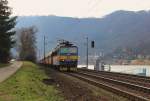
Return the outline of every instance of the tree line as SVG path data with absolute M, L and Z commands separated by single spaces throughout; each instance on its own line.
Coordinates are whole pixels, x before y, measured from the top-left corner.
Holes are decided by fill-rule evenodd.
M 12 17 L 11 15 L 12 13 L 12 7 L 11 9 L 8 5 L 8 1 L 6 0 L 0 0 L 0 63 L 8 63 L 11 58 L 11 49 L 15 46 L 17 46 L 17 53 L 19 54 L 18 58 L 21 60 L 37 61 L 36 60 L 36 37 L 35 32 L 36 34 L 37 30 L 35 27 L 23 28 L 22 28 L 16 31 L 20 34 L 16 34 L 15 25 L 16 27 L 16 21 L 17 17 L 15 16 Z M 16 35 L 17 39 L 15 40 L 14 36 L 15 37 Z
M 36 36 L 37 28 L 34 26 L 30 26 L 32 27 L 18 29 L 17 32 L 16 37 L 17 35 L 17 42 L 16 46 L 18 47 L 16 47 L 19 54 L 17 55 L 19 55 L 19 59 L 22 60 L 26 60 L 34 62 L 36 61 Z
M 6 0 L 0 0 L 0 62 L 4 62 L 2 63 L 8 62 L 8 61 L 10 57 L 10 50 L 13 46 L 15 42 L 16 41 L 12 39 L 14 38 L 12 37 L 15 33 L 16 32 L 12 29 L 15 27 L 16 23 L 16 18 L 18 17 L 10 17 L 10 16 L 12 13 L 11 8 L 6 5 L 8 5 L 8 1 Z

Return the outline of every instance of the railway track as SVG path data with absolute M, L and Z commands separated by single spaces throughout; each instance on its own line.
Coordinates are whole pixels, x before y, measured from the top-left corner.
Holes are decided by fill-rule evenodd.
M 89 73 L 95 73 L 97 75 L 106 77 L 111 79 L 115 79 L 120 81 L 127 82 L 141 86 L 147 87 L 150 88 L 150 77 L 141 76 L 128 74 L 119 73 L 113 72 L 99 71 L 91 70 L 83 69 L 79 69 L 79 71 L 83 71 Z
M 125 97 L 133 101 L 150 101 L 150 88 L 134 84 L 130 83 L 131 82 L 126 82 L 110 78 L 98 75 L 95 75 L 99 73 L 97 73 L 84 71 L 80 71 L 76 73 L 71 73 L 70 75 L 80 79 L 87 82 L 91 84 L 107 90 L 117 94 L 118 95 L 124 96 Z

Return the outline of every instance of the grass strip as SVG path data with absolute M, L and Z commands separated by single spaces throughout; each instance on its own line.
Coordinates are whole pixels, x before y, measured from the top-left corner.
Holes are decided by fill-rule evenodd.
M 43 79 L 48 78 L 48 77 L 40 67 L 35 64 L 34 64 L 30 62 L 24 62 L 22 68 L 19 70 L 11 77 L 7 80 L 0 84 L 0 101 L 62 101 L 64 100 L 57 90 L 56 90 L 54 86 L 50 85 L 47 85 L 41 81 L 43 81 Z

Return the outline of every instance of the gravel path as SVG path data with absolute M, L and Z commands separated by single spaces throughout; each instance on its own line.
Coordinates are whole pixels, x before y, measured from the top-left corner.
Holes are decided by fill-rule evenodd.
M 19 61 L 15 62 L 11 65 L 7 67 L 1 68 L 0 69 L 0 83 L 7 79 L 8 78 L 12 75 L 21 67 L 23 63 L 21 62 L 17 62 Z

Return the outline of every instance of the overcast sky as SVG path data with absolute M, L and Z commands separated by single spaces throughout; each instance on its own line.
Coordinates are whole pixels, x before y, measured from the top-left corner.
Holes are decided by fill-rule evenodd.
M 9 5 L 13 8 L 13 14 L 16 15 L 54 15 L 61 16 L 78 17 L 101 17 L 114 11 L 119 10 L 128 10 L 133 11 L 146 10 L 150 10 L 150 0 L 7 0 L 9 1 Z

